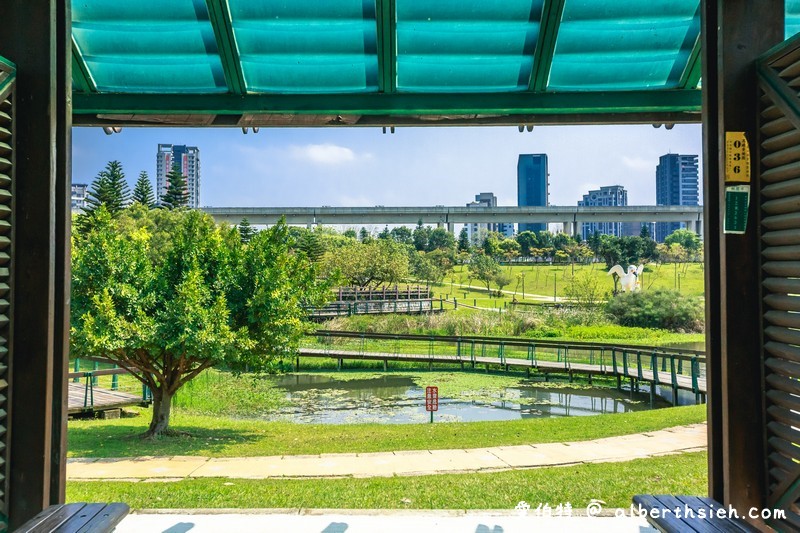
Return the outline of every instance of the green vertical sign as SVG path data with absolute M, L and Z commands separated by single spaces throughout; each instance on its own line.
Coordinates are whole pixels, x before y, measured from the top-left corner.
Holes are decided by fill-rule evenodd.
M 741 234 L 745 233 L 747 224 L 748 210 L 750 198 L 750 185 L 740 185 L 738 186 L 728 186 L 725 190 L 725 206 L 724 229 L 724 234 Z

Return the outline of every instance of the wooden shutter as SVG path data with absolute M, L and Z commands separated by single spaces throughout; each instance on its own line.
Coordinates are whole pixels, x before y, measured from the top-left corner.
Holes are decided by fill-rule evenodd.
M 757 165 L 760 176 L 760 222 L 762 263 L 764 387 L 768 481 L 768 507 L 785 509 L 787 518 L 772 524 L 779 528 L 800 529 L 800 396 L 800 97 L 800 41 L 794 39 L 784 43 L 779 50 L 759 62 L 760 120 L 760 134 Z
M 10 384 L 11 346 L 12 286 L 13 231 L 14 149 L 14 102 L 15 70 L 11 64 L 0 58 L 0 511 L 4 520 L 8 513 L 8 436 Z

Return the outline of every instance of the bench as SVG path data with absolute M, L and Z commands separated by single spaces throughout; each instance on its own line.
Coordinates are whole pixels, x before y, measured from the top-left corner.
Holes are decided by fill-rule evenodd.
M 693 496 L 653 495 L 638 495 L 633 498 L 634 514 L 639 510 L 650 524 L 661 532 L 670 533 L 696 532 L 701 533 L 712 533 L 727 532 L 731 533 L 758 532 L 758 529 L 740 519 L 727 516 L 729 509 L 713 499 Z
M 44 533 L 55 532 L 60 533 L 111 532 L 121 520 L 129 513 L 130 509 L 128 505 L 123 503 L 111 503 L 107 504 L 93 503 L 70 503 L 72 504 L 53 505 L 47 508 L 28 521 L 14 532 L 19 533 Z

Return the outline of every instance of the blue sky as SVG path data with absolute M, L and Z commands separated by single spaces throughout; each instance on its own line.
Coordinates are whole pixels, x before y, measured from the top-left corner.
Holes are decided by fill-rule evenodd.
M 655 205 L 655 169 L 659 156 L 666 153 L 701 154 L 701 127 L 697 125 L 677 125 L 671 130 L 643 126 L 536 126 L 532 132 L 519 133 L 516 127 L 450 128 L 397 128 L 395 134 L 382 134 L 380 128 L 261 129 L 260 133 L 243 135 L 240 129 L 124 128 L 120 134 L 106 136 L 100 128 L 75 128 L 73 134 L 73 182 L 90 182 L 109 160 L 120 160 L 132 186 L 141 170 L 147 170 L 154 184 L 157 143 L 185 144 L 199 147 L 201 163 L 201 206 L 341 206 L 464 205 L 480 192 L 495 192 L 501 205 L 516 205 L 516 167 L 518 153 L 548 153 L 551 205 L 574 205 L 590 188 L 619 184 L 626 187 L 631 205 Z

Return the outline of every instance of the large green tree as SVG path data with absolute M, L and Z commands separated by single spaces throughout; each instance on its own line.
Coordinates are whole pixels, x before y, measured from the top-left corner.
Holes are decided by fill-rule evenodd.
M 401 244 L 413 244 L 413 236 L 412 232 L 408 227 L 404 226 L 399 226 L 394 228 L 389 232 L 392 239 L 397 242 Z
M 429 233 L 426 251 L 430 252 L 438 249 L 447 250 L 455 250 L 456 246 L 456 241 L 454 236 L 451 232 L 444 228 L 435 228 Z
M 607 270 L 611 268 L 615 265 L 621 263 L 623 255 L 619 240 L 617 237 L 610 235 L 599 235 L 599 243 L 597 246 L 596 254 L 605 261 Z
M 153 209 L 156 204 L 154 192 L 148 175 L 146 171 L 141 171 L 136 183 L 130 200 L 134 203 L 139 203 Z
M 500 266 L 494 258 L 483 253 L 475 253 L 470 258 L 468 269 L 470 273 L 474 277 L 481 281 L 485 285 L 490 296 L 491 296 L 491 283 L 501 271 Z
M 503 239 L 503 236 L 497 232 L 491 231 L 486 236 L 483 242 L 482 247 L 484 254 L 490 257 L 496 258 L 502 255 L 502 251 L 500 244 Z
M 500 252 L 503 258 L 507 260 L 511 260 L 520 255 L 521 247 L 517 241 L 513 239 L 508 238 L 500 241 L 499 246 Z
M 409 260 L 406 247 L 391 240 L 374 239 L 366 243 L 354 242 L 326 253 L 324 259 L 324 270 L 331 279 L 338 278 L 351 285 L 363 288 L 373 285 L 377 286 L 389 283 L 397 283 L 408 277 L 409 267 Z
M 677 229 L 664 239 L 664 244 L 668 245 L 677 244 L 681 245 L 687 252 L 691 256 L 696 255 L 699 251 L 701 244 L 698 234 L 688 229 Z
M 161 204 L 168 209 L 175 209 L 187 207 L 189 202 L 189 196 L 186 176 L 182 174 L 179 167 L 175 166 L 167 175 L 167 191 L 161 199 Z
M 520 251 L 521 255 L 527 257 L 532 255 L 532 250 L 538 247 L 538 241 L 535 233 L 530 231 L 523 231 L 516 236 L 516 240 L 520 247 Z
M 438 265 L 434 258 L 424 252 L 420 252 L 412 251 L 410 255 L 410 272 L 416 279 L 424 281 L 428 290 L 431 284 L 441 282 L 444 276 L 444 271 Z
M 305 305 L 319 305 L 329 290 L 318 280 L 313 265 L 303 254 L 294 254 L 286 225 L 282 222 L 255 236 L 248 244 L 242 244 L 236 229 L 217 227 L 209 216 L 195 211 L 136 210 L 116 221 L 101 207 L 91 232 L 75 239 L 72 260 L 71 342 L 73 354 L 83 357 L 103 357 L 130 371 L 153 391 L 153 417 L 145 436 L 154 437 L 169 431 L 171 400 L 179 389 L 204 370 L 215 365 L 261 368 L 272 358 L 294 354 L 306 325 Z M 163 225 L 164 231 L 150 232 L 153 226 Z
M 431 228 L 424 226 L 421 220 L 418 223 L 416 228 L 414 229 L 412 237 L 414 246 L 417 251 L 424 251 L 428 250 L 429 239 L 431 232 Z

